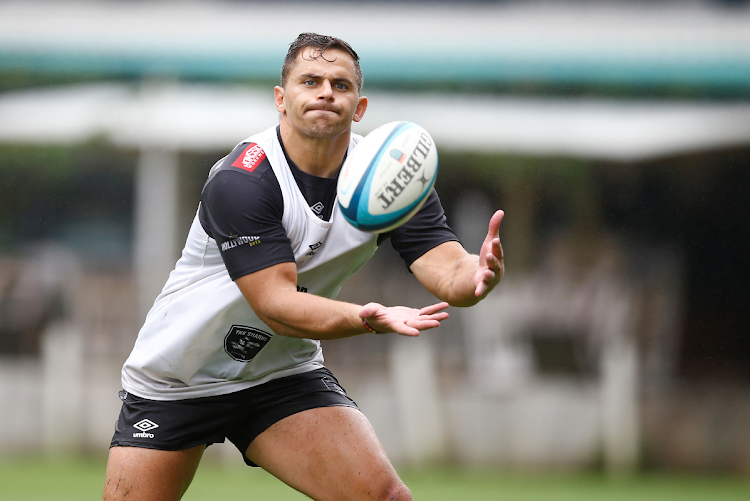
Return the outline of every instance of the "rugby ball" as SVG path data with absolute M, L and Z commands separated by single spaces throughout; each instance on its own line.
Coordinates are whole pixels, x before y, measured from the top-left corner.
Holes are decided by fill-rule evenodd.
M 426 130 L 413 122 L 399 121 L 380 126 L 364 137 L 348 156 L 341 170 L 337 184 L 337 197 L 339 208 L 347 221 L 360 230 L 379 233 L 390 231 L 406 222 L 421 208 L 433 187 L 437 175 L 438 159 L 436 147 L 432 138 Z

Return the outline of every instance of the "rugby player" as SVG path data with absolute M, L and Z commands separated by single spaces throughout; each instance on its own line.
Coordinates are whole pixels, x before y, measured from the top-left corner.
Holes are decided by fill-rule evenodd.
M 503 255 L 498 234 L 503 211 L 494 213 L 478 256 L 466 252 L 448 225 L 434 189 L 422 209 L 406 224 L 386 234 L 363 233 L 347 223 L 335 208 L 337 174 L 346 156 L 362 137 L 351 132 L 351 124 L 363 118 L 369 101 L 361 95 L 363 78 L 356 52 L 341 39 L 304 32 L 291 44 L 282 69 L 281 85 L 273 88 L 280 123 L 248 138 L 211 168 L 183 253 L 151 309 L 122 371 L 122 407 L 110 448 L 104 491 L 104 500 L 163 501 L 180 499 L 190 484 L 206 446 L 230 439 L 248 465 L 261 467 L 315 500 L 409 500 L 412 496 L 389 461 L 370 423 L 324 364 L 319 340 L 392 332 L 411 337 L 440 325 L 448 306 L 471 306 L 486 296 L 504 275 Z M 390 240 L 413 274 L 440 302 L 419 309 L 373 303 L 358 305 L 334 300 L 345 280 L 362 267 L 384 240 Z

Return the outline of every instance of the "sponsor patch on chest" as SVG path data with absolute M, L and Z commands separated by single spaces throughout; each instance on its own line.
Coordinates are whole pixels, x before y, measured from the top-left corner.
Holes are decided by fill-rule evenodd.
M 225 337 L 224 344 L 224 348 L 227 354 L 236 361 L 245 362 L 250 362 L 258 353 L 270 340 L 272 335 L 254 327 L 239 325 L 233 325 Z

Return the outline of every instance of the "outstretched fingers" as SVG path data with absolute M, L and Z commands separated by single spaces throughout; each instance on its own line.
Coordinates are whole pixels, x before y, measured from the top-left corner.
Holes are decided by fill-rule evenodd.
M 446 302 L 442 302 L 427 306 L 419 310 L 419 315 L 407 322 L 407 325 L 415 328 L 420 331 L 426 330 L 439 327 L 441 321 L 447 319 L 449 316 L 448 312 L 444 311 L 450 305 Z
M 440 319 L 444 319 L 448 317 L 448 312 L 442 312 L 450 306 L 447 302 L 441 302 L 435 304 L 424 307 L 419 310 L 420 315 L 431 315 L 436 314 L 443 315 L 445 316 Z
M 497 274 L 499 273 L 501 278 L 504 270 L 504 256 L 502 247 L 499 238 L 493 240 L 490 252 L 486 256 L 486 262 L 487 268 Z
M 499 237 L 499 227 L 504 215 L 504 211 L 498 210 L 493 215 L 488 226 L 488 233 L 479 255 L 479 267 L 475 276 L 475 297 L 481 298 L 489 292 L 502 278 L 504 274 L 504 256 L 502 246 Z
M 367 321 L 370 326 L 379 332 L 395 332 L 399 334 L 410 336 L 417 336 L 421 331 L 438 327 L 441 321 L 447 319 L 450 315 L 444 311 L 449 305 L 444 302 L 427 306 L 419 310 L 403 306 L 385 307 L 376 303 L 369 303 L 360 310 L 359 316 Z
M 475 297 L 482 297 L 487 291 L 495 286 L 502 278 L 504 274 L 504 267 L 502 258 L 498 259 L 495 255 L 488 254 L 486 258 L 486 267 L 482 269 L 480 279 L 477 283 L 475 290 Z
M 492 249 L 493 253 L 500 262 L 502 266 L 504 262 L 504 253 L 502 245 L 500 241 L 499 237 L 493 241 L 493 244 Z
M 488 235 L 492 238 L 497 238 L 499 234 L 499 228 L 501 223 L 504 216 L 504 211 L 500 210 L 497 210 L 490 219 L 488 231 Z

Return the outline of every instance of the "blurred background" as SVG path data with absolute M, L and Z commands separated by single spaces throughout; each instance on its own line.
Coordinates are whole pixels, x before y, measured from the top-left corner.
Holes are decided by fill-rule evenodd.
M 119 409 L 119 372 L 146 313 L 178 258 L 210 166 L 246 137 L 277 122 L 272 96 L 288 44 L 302 31 L 315 31 L 347 39 L 360 55 L 370 108 L 355 130 L 361 134 L 391 120 L 413 120 L 431 132 L 441 152 L 437 188 L 451 224 L 468 250 L 477 252 L 494 209 L 506 210 L 500 234 L 506 254 L 506 279 L 484 302 L 470 309 L 454 309 L 442 328 L 414 339 L 372 336 L 324 343 L 327 363 L 370 419 L 396 465 L 447 464 L 526 471 L 604 471 L 619 475 L 649 471 L 750 473 L 750 7 L 746 1 L 451 1 L 207 2 L 175 1 L 0 1 L 0 459 L 31 454 L 58 457 L 105 455 Z M 432 301 L 386 243 L 369 264 L 344 287 L 340 300 L 421 306 Z M 206 454 L 219 462 L 241 463 L 230 446 L 214 446 Z

